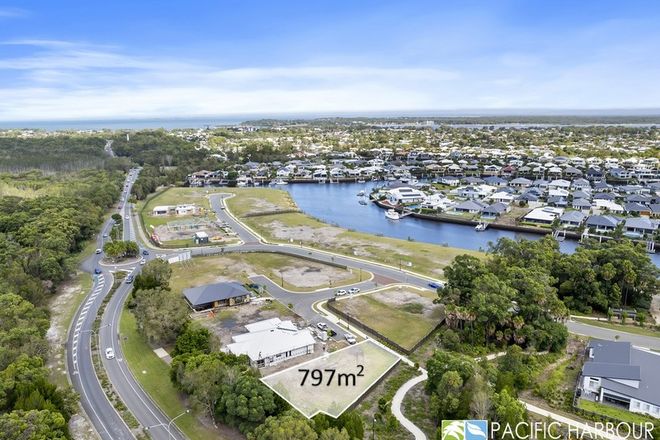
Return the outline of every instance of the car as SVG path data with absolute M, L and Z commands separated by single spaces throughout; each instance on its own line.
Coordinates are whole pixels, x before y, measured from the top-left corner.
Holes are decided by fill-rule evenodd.
M 125 220 L 130 220 L 130 216 L 127 215 L 123 218 L 125 218 Z
M 149 251 L 145 249 L 145 250 L 142 251 L 142 255 L 147 256 L 149 255 Z
M 320 322 L 317 325 L 317 326 L 320 330 L 327 331 L 328 327 L 326 323 Z
M 327 333 L 329 337 L 333 337 L 337 335 L 337 334 L 334 330 L 330 329 L 329 330 L 328 328 Z
M 442 287 L 440 284 L 434 282 L 430 282 L 429 281 L 428 286 L 434 289 L 438 289 Z
M 345 335 L 344 335 L 347 342 L 352 345 L 356 343 L 357 341 L 356 337 L 353 334 L 349 333 L 345 333 Z
M 337 296 L 343 296 L 347 294 L 348 293 L 345 289 L 341 289 L 339 290 L 334 294 Z
M 102 253 L 102 249 L 98 248 L 95 250 L 95 254 L 100 254 Z
M 134 276 L 132 275 L 128 275 L 125 280 L 125 283 L 129 284 L 133 282 L 134 278 Z
M 113 348 L 109 347 L 107 349 L 106 347 L 105 354 L 106 358 L 110 360 L 115 358 L 115 356 Z
M 103 238 L 107 238 L 110 236 L 106 233 L 104 233 L 103 236 Z
M 144 265 L 146 264 L 146 260 L 143 258 L 142 258 L 139 263 L 140 265 Z
M 360 289 L 358 288 L 355 287 L 348 289 L 348 293 L 351 294 L 356 294 L 360 292 Z
M 97 274 L 97 275 L 102 273 L 102 270 L 101 269 L 97 267 L 96 269 L 95 267 L 94 273 Z

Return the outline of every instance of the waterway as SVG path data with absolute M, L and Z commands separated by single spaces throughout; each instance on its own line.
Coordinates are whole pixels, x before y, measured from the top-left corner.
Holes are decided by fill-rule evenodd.
M 384 210 L 371 203 L 364 205 L 359 204 L 357 194 L 363 190 L 368 195 L 374 186 L 382 185 L 382 182 L 369 182 L 363 183 L 305 184 L 290 184 L 277 187 L 287 190 L 300 208 L 306 213 L 325 222 L 349 229 L 401 239 L 408 239 L 466 249 L 479 250 L 487 250 L 490 242 L 495 242 L 502 237 L 512 238 L 539 239 L 542 235 L 490 229 L 480 232 L 475 231 L 474 227 L 407 217 L 397 221 L 389 220 L 384 216 Z M 560 243 L 560 250 L 565 253 L 573 253 L 578 245 L 577 241 L 568 239 Z M 656 266 L 660 267 L 660 253 L 650 255 Z

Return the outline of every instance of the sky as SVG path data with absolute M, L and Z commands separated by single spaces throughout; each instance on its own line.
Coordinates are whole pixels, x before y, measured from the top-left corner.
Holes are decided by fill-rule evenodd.
M 170 1 L 132 0 L 92 1 L 6 0 L 0 3 L 0 121 L 154 118 L 234 115 L 411 113 L 430 114 L 434 111 L 508 110 L 641 109 L 660 108 L 660 2 L 593 0 L 375 1 L 366 0 L 262 1 Z

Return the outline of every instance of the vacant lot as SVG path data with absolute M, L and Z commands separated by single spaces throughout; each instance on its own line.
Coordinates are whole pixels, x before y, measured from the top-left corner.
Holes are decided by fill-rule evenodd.
M 400 265 L 412 271 L 438 278 L 443 278 L 443 270 L 457 255 L 468 254 L 483 258 L 485 253 L 419 242 L 396 239 L 348 230 L 327 224 L 301 213 L 287 213 L 247 217 L 245 215 L 254 211 L 259 203 L 275 205 L 281 209 L 290 209 L 295 206 L 288 193 L 284 191 L 264 188 L 258 189 L 244 188 L 233 192 L 237 195 L 226 202 L 229 210 L 266 239 L 273 242 L 293 243 L 301 243 L 306 246 L 327 250 L 346 255 L 359 257 L 397 267 Z M 264 202 L 255 202 L 260 199 Z
M 249 278 L 256 275 L 265 275 L 277 284 L 289 290 L 299 292 L 311 291 L 322 288 L 327 288 L 331 280 L 333 287 L 351 284 L 359 281 L 360 272 L 298 258 L 272 253 L 246 253 L 244 254 L 227 254 L 219 256 L 195 258 L 187 262 L 173 265 L 173 273 L 171 281 L 172 287 L 177 290 L 217 282 L 235 280 L 245 283 L 249 282 Z M 364 280 L 369 277 L 369 273 L 362 271 L 361 275 Z
M 351 318 L 373 329 L 406 349 L 411 349 L 440 323 L 443 317 L 443 310 L 441 305 L 432 303 L 437 296 L 434 292 L 409 286 L 397 286 L 382 290 L 353 297 L 342 298 L 334 303 L 335 307 L 351 316 Z
M 368 340 L 363 342 L 295 366 L 264 378 L 261 380 L 307 417 L 311 418 L 319 411 L 336 418 L 360 397 L 398 362 L 399 357 L 375 344 L 373 341 Z M 309 370 L 307 375 L 299 369 Z

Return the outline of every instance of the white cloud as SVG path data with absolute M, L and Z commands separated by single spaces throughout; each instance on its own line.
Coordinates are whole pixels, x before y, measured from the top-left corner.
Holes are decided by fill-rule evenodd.
M 20 8 L 6 7 L 0 7 L 0 19 L 7 18 L 21 18 L 29 15 L 28 11 Z

